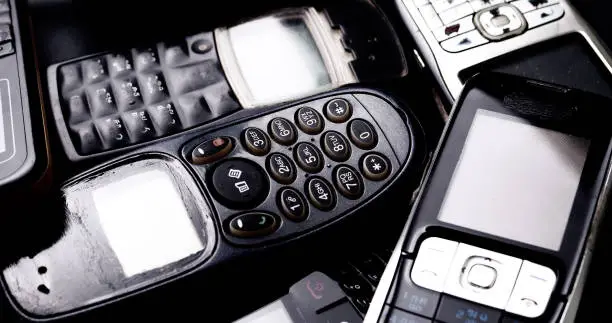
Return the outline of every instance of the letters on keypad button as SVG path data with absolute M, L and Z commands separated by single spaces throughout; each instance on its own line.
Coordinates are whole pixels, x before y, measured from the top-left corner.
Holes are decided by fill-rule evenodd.
M 156 103 L 164 100 L 168 98 L 167 93 L 167 87 L 163 76 L 160 72 L 155 74 L 148 74 L 140 76 L 141 91 L 143 95 L 144 101 L 148 105 Z
M 149 71 L 155 69 L 159 67 L 159 60 L 158 55 L 154 47 L 151 47 L 143 49 L 137 49 L 133 50 L 134 59 L 134 63 L 137 71 Z
M 101 119 L 96 122 L 96 126 L 99 132 L 106 147 L 114 148 L 123 146 L 129 143 L 129 139 L 122 121 L 119 117 L 115 116 L 109 116 L 109 117 Z
M 142 94 L 137 82 L 134 78 L 125 78 L 127 79 L 117 80 L 113 81 L 114 90 L 118 103 L 119 109 L 122 111 L 127 111 L 132 110 L 141 106 L 142 102 Z
M 145 110 L 137 110 L 124 113 L 122 118 L 124 121 L 129 133 L 129 137 L 135 142 L 140 142 L 144 141 L 149 140 L 155 137 L 155 131 L 151 123 L 150 118 L 148 114 Z
M 116 112 L 117 111 L 115 103 L 115 99 L 109 85 L 101 85 L 88 88 L 87 94 L 90 104 L 91 112 L 93 117 L 100 117 L 108 115 Z
M 82 67 L 83 71 L 84 81 L 89 84 L 99 82 L 107 78 L 107 72 L 106 67 L 102 58 L 98 57 L 90 60 L 88 60 L 82 63 Z
M 107 61 L 108 65 L 109 73 L 111 77 L 119 77 L 128 74 L 134 70 L 133 65 L 128 55 L 120 54 L 111 54 L 107 56 Z
M 173 104 L 171 103 L 167 103 L 163 104 L 160 104 L 148 107 L 147 111 L 151 117 L 154 127 L 158 130 L 161 135 L 165 135 L 173 133 L 178 131 L 182 129 L 181 123 L 179 117 Z

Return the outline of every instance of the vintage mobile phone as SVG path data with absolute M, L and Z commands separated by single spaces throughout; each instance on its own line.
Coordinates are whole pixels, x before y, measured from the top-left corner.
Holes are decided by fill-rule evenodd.
M 28 42 L 21 37 L 22 31 L 21 27 L 24 23 L 19 18 L 16 1 L 8 0 L 0 0 L 0 186 L 17 183 L 25 178 L 29 181 L 36 181 L 47 165 L 46 134 L 36 132 L 43 128 L 42 110 L 37 99 L 37 92 L 28 90 L 26 67 L 30 60 L 28 56 Z
M 595 95 L 513 76 L 498 74 L 480 75 L 468 82 L 454 108 L 417 201 L 384 274 L 366 318 L 366 322 L 400 322 L 405 316 L 419 322 L 511 322 L 525 322 L 533 320 L 551 322 L 572 322 L 582 293 L 582 285 L 587 273 L 598 218 L 602 217 L 604 201 L 609 192 L 609 170 L 612 130 L 607 124 L 610 101 Z
M 595 53 L 594 58 L 601 61 L 601 66 L 608 72 L 612 72 L 612 60 L 603 43 L 598 39 L 593 31 L 568 1 L 564 0 L 396 0 L 397 5 L 406 24 L 414 37 L 420 52 L 418 59 L 431 70 L 445 95 L 451 102 L 458 98 L 465 80 L 460 74 L 466 70 L 514 51 L 570 34 L 578 34 L 585 40 L 584 46 Z
M 380 9 L 369 1 L 362 0 L 330 5 L 320 10 L 310 7 L 290 8 L 229 27 L 140 47 L 83 57 L 53 65 L 48 70 L 49 88 L 54 117 L 67 155 L 72 160 L 80 160 L 144 145 L 160 138 L 207 124 L 244 108 L 255 108 L 294 100 L 352 83 L 399 78 L 407 73 L 407 64 L 400 44 L 390 24 Z

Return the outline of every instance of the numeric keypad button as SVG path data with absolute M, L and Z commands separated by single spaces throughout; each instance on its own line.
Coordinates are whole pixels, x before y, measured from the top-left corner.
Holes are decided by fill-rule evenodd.
M 374 148 L 377 144 L 378 138 L 375 130 L 373 126 L 368 122 L 364 120 L 360 119 L 355 119 L 350 122 L 348 126 L 348 134 L 351 141 L 358 147 L 362 149 L 368 150 Z
M 268 137 L 265 132 L 258 128 L 253 127 L 249 127 L 243 131 L 241 140 L 243 145 L 247 151 L 254 155 L 258 156 L 262 156 L 266 154 L 270 151 L 270 141 Z
M 363 194 L 364 190 L 364 185 L 359 174 L 356 170 L 351 167 L 347 165 L 341 165 L 336 168 L 333 173 L 333 181 L 335 186 L 342 195 L 350 199 L 356 199 L 360 198 Z
M 300 129 L 304 132 L 308 134 L 314 135 L 319 133 L 323 130 L 324 122 L 322 117 L 315 109 L 308 107 L 301 107 L 296 113 L 295 117 L 296 123 Z
M 282 184 L 288 184 L 292 183 L 295 179 L 296 175 L 296 170 L 294 165 L 291 159 L 280 153 L 274 153 L 269 156 L 267 160 L 266 167 L 272 178 L 278 182 Z
M 391 167 L 390 163 L 387 158 L 382 155 L 378 153 L 369 153 L 364 156 L 361 161 L 361 170 L 364 176 L 369 179 L 375 181 L 379 181 L 384 179 L 388 177 Z
M 113 82 L 114 87 L 113 88 L 115 94 L 117 98 L 119 109 L 122 111 L 127 111 L 139 107 L 142 103 L 142 95 L 140 89 L 136 80 L 132 78 L 129 78 Z
M 316 173 L 322 170 L 323 166 L 323 158 L 322 154 L 319 149 L 315 146 L 309 143 L 305 142 L 300 142 L 294 149 L 294 158 L 299 166 L 304 170 L 311 173 Z
M 350 145 L 348 141 L 343 135 L 338 132 L 334 131 L 328 131 L 323 135 L 321 140 L 321 144 L 326 155 L 333 160 L 339 162 L 346 161 L 350 156 L 351 152 Z
M 114 148 L 123 146 L 129 144 L 129 139 L 122 121 L 119 117 L 111 116 L 109 117 L 98 120 L 96 124 L 97 128 L 106 147 Z
M 90 105 L 91 113 L 94 118 L 100 117 L 115 113 L 117 110 L 115 100 L 112 91 L 109 86 L 105 85 L 99 85 L 87 89 L 87 94 Z
M 148 111 L 152 119 L 153 123 L 155 127 L 162 135 L 166 135 L 181 130 L 182 128 L 176 109 L 172 103 L 167 103 L 165 104 L 161 104 L 148 107 Z
M 328 102 L 325 106 L 325 114 L 327 118 L 331 121 L 335 123 L 341 123 L 347 121 L 351 117 L 352 113 L 352 108 L 350 103 L 345 99 L 341 98 L 337 98 Z
M 82 66 L 84 81 L 89 84 L 98 82 L 107 78 L 107 72 L 106 67 L 102 58 L 98 57 L 90 60 L 88 60 L 82 63 Z
M 107 58 L 108 67 L 110 76 L 114 77 L 118 77 L 123 75 L 128 74 L 133 71 L 133 67 L 131 62 L 129 58 L 125 55 L 121 54 L 109 54 Z
M 336 197 L 333 189 L 329 183 L 322 178 L 318 177 L 312 177 L 308 179 L 305 185 L 305 190 L 311 203 L 317 208 L 323 211 L 328 211 L 334 208 L 336 204 Z
M 285 216 L 291 220 L 296 221 L 302 221 L 307 218 L 308 212 L 308 206 L 304 197 L 296 190 L 289 187 L 281 189 L 278 193 L 277 198 L 277 202 L 280 209 Z
M 282 145 L 291 145 L 296 141 L 297 137 L 296 131 L 294 127 L 288 119 L 278 117 L 270 121 L 268 128 L 270 135 L 274 141 Z
M 143 110 L 134 111 L 123 113 L 123 120 L 126 125 L 130 138 L 135 142 L 140 142 L 152 139 L 155 137 L 155 131 L 153 127 L 149 116 L 147 112 Z

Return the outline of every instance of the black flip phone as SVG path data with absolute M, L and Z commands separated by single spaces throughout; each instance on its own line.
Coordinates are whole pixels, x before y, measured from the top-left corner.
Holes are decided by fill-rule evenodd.
M 609 171 L 612 130 L 608 124 L 612 102 L 605 98 L 579 91 L 537 81 L 500 74 L 481 74 L 468 82 L 454 108 L 419 196 L 399 242 L 382 279 L 365 322 L 400 322 L 411 319 L 416 322 L 541 322 L 573 322 L 590 262 L 592 246 L 609 188 Z

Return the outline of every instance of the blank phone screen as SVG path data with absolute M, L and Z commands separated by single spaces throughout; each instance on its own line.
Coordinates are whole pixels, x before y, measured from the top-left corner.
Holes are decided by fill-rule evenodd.
M 331 79 L 316 43 L 303 18 L 299 17 L 267 17 L 239 25 L 229 29 L 229 34 L 232 47 L 242 75 L 255 101 L 260 102 L 276 102 L 282 99 L 289 99 L 311 93 L 331 85 Z
M 102 228 L 123 269 L 124 273 L 128 277 L 168 265 L 201 251 L 204 247 L 189 217 L 183 201 L 169 175 L 159 170 L 153 170 L 130 176 L 103 186 L 92 192 L 94 203 L 98 213 Z
M 464 146 L 445 195 L 438 217 L 441 221 L 501 237 L 552 250 L 559 250 L 576 194 L 589 147 L 589 140 L 544 128 L 534 126 L 519 118 L 487 110 L 479 109 L 470 128 Z

